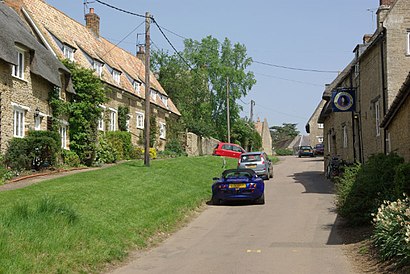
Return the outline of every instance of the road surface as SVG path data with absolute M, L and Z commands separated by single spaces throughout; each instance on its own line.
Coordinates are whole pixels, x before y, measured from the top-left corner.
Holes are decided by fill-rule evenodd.
M 157 247 L 140 255 L 133 261 L 111 273 L 147 273 L 151 274 L 162 273 L 194 274 L 209 273 L 270 273 L 355 273 L 342 249 L 342 243 L 335 230 L 334 197 L 331 184 L 323 177 L 323 158 L 299 158 L 291 156 L 282 158 L 279 164 L 275 166 L 273 179 L 266 181 L 265 192 L 266 205 L 235 205 L 209 206 L 201 215 Z

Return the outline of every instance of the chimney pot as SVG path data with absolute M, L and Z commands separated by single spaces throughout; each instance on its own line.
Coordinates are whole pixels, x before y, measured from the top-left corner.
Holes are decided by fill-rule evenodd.
M 93 14 L 94 12 L 94 8 L 90 8 L 89 11 L 90 14 Z

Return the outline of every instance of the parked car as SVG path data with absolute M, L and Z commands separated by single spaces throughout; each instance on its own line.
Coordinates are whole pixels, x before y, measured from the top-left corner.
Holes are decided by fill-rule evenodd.
M 316 144 L 313 150 L 314 150 L 314 154 L 317 155 L 324 155 L 324 144 Z
M 221 178 L 213 178 L 215 182 L 213 183 L 212 188 L 212 204 L 219 204 L 225 201 L 252 201 L 259 204 L 265 204 L 264 191 L 264 183 L 263 179 L 258 176 L 252 169 L 228 169 L 223 172 Z
M 239 158 L 242 153 L 246 152 L 242 147 L 236 144 L 219 142 L 214 149 L 213 154 L 213 155 L 229 157 L 234 158 Z
M 266 180 L 273 177 L 273 165 L 267 154 L 264 152 L 245 152 L 247 153 L 242 153 L 238 161 L 238 168 L 245 169 L 252 169 L 259 176 Z
M 310 146 L 301 146 L 298 151 L 298 156 L 299 158 L 303 156 L 308 156 L 313 157 L 315 156 L 313 150 L 314 149 Z

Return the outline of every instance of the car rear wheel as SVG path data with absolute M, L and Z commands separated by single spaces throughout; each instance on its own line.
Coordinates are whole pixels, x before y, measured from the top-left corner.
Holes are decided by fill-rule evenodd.
M 260 198 L 259 197 L 256 201 L 257 204 L 265 204 L 265 202 L 264 193 L 263 193 Z
M 216 198 L 213 196 L 211 200 L 213 206 L 214 205 L 220 205 L 221 204 L 221 200 Z
M 273 178 L 273 167 L 270 171 L 269 176 L 269 178 Z

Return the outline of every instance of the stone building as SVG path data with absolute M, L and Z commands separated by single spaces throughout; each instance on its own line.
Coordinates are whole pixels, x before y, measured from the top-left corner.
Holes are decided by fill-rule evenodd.
M 323 123 L 319 123 L 318 120 L 320 114 L 322 110 L 326 103 L 326 101 L 322 99 L 319 103 L 316 108 L 305 127 L 306 131 L 309 135 L 310 142 L 310 146 L 314 147 L 316 144 L 320 144 L 324 142 L 323 135 Z
M 268 123 L 266 117 L 262 123 L 260 120 L 260 118 L 259 117 L 256 123 L 255 121 L 255 128 L 256 130 L 262 138 L 262 150 L 268 154 L 269 155 L 273 154 L 272 153 L 272 138 L 270 132 Z
M 74 91 L 71 84 L 69 71 L 53 54 L 40 44 L 14 10 L 0 2 L 0 23 L 1 27 L 0 36 L 0 147 L 0 153 L 5 153 L 8 143 L 13 137 L 22 138 L 27 135 L 28 130 L 47 130 L 52 114 L 48 104 L 49 92 L 58 91 L 61 99 L 66 101 Z M 62 146 L 66 149 L 69 145 L 67 122 L 62 116 L 60 128 Z
M 386 130 L 387 152 L 388 153 L 394 152 L 403 157 L 406 161 L 410 162 L 410 147 L 409 143 L 410 137 L 410 72 L 407 78 L 384 118 L 380 126 Z
M 13 6 L 22 16 L 30 27 L 33 33 L 37 36 L 44 46 L 58 58 L 71 60 L 83 67 L 95 70 L 95 74 L 99 77 L 105 85 L 110 102 L 101 107 L 102 111 L 98 127 L 100 131 L 118 131 L 118 111 L 120 107 L 128 107 L 129 111 L 127 123 L 128 130 L 131 134 L 133 143 L 138 144 L 143 134 L 145 111 L 145 67 L 143 62 L 136 56 L 118 47 L 100 36 L 100 18 L 91 7 L 86 17 L 86 26 L 80 23 L 41 0 L 5 0 L 6 4 Z M 150 73 L 150 85 L 151 119 L 156 121 L 157 129 L 156 148 L 160 150 L 164 149 L 167 137 L 166 131 L 168 119 L 176 119 L 180 118 L 180 113 L 152 73 Z
M 371 155 L 379 153 L 389 153 L 392 149 L 391 137 L 394 131 L 395 141 L 395 147 L 403 145 L 399 150 L 403 155 L 407 155 L 408 144 L 403 144 L 401 136 L 408 134 L 399 134 L 397 128 L 407 129 L 410 123 L 407 116 L 403 112 L 406 101 L 398 98 L 404 98 L 405 91 L 399 91 L 405 81 L 410 70 L 410 1 L 402 0 L 381 0 L 377 13 L 378 27 L 373 35 L 364 35 L 363 44 L 358 45 L 354 50 L 355 56 L 353 60 L 339 76 L 326 89 L 322 98 L 328 101 L 324 107 L 319 117 L 319 122 L 324 122 L 324 140 L 328 155 L 338 155 L 348 162 L 356 161 L 365 162 Z M 332 112 L 331 93 L 337 87 L 347 87 L 355 90 L 356 107 L 354 112 Z M 396 115 L 396 110 L 398 105 L 402 105 Z M 380 127 L 384 118 L 384 127 Z

